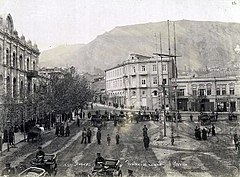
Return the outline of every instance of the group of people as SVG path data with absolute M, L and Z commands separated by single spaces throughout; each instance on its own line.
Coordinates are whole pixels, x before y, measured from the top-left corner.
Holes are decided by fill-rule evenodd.
M 96 134 L 96 137 L 98 145 L 102 144 L 101 143 L 102 136 L 101 129 L 99 128 Z M 116 143 L 117 144 L 121 143 L 120 142 L 120 137 L 119 133 L 116 133 L 115 137 Z M 107 145 L 110 146 L 111 142 L 111 138 L 109 134 L 107 134 L 107 139 L 106 137 L 107 143 Z
M 56 136 L 62 136 L 60 137 L 66 136 L 66 137 L 70 136 L 70 128 L 67 122 L 65 126 L 64 123 L 60 122 L 62 123 L 57 123 L 56 126 L 56 133 L 55 131 Z
M 147 129 L 146 125 L 144 125 L 143 130 L 143 141 L 145 150 L 148 150 L 149 146 L 150 140 L 148 136 L 148 127 Z
M 214 136 L 216 135 L 215 128 L 215 127 L 213 124 L 211 128 L 204 127 L 201 131 L 201 128 L 197 126 L 196 125 L 195 132 L 195 138 L 198 140 L 207 140 L 207 137 L 211 135 L 210 134 L 211 132 L 213 137 Z
M 85 143 L 83 144 L 91 143 L 92 136 L 92 132 L 90 128 L 86 129 L 87 128 L 83 128 L 82 135 L 82 137 L 81 144 Z

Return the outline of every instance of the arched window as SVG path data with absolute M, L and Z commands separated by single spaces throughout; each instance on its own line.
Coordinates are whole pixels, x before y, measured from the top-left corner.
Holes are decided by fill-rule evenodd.
M 7 94 L 10 95 L 11 95 L 11 86 L 10 77 L 8 75 L 6 79 L 7 83 L 6 86 Z
M 29 61 L 29 57 L 27 60 L 27 71 L 29 71 L 29 63 L 30 65 Z
M 20 94 L 20 98 L 23 99 L 23 98 L 24 92 L 23 94 L 24 90 L 22 89 L 24 89 L 23 85 L 23 81 L 21 81 L 20 84 L 20 91 L 19 89 Z
M 23 68 L 23 60 L 22 53 L 19 57 L 19 64 L 21 71 Z
M 17 96 L 17 82 L 16 78 L 13 78 L 13 97 L 16 98 Z
M 33 61 L 33 70 L 35 71 L 36 70 L 35 61 Z
M 33 87 L 34 95 L 36 93 L 37 89 L 36 84 L 34 84 Z
M 10 50 L 6 49 L 6 65 L 9 66 L 10 66 L 11 62 L 9 60 L 9 51 Z
M 2 53 L 2 49 L 0 45 L 0 64 L 4 63 L 3 62 Z
M 13 58 L 12 56 L 13 60 L 13 67 L 16 68 L 16 56 L 14 51 L 13 53 Z
M 28 82 L 27 91 L 28 94 L 30 94 L 31 90 L 31 84 L 32 83 Z
M 0 75 L 0 95 L 2 95 L 3 91 L 3 77 L 4 76 Z

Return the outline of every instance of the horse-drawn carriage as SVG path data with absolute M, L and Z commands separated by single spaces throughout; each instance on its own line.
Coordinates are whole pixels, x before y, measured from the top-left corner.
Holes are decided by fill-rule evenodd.
M 150 118 L 150 113 L 148 113 L 144 111 L 145 112 L 140 113 L 139 119 L 140 117 L 139 121 L 150 121 L 151 117 Z
M 198 117 L 198 121 L 202 123 L 201 124 L 202 126 L 209 125 L 210 125 L 213 120 L 214 119 L 210 119 L 212 118 L 206 113 L 201 113 Z
M 92 174 L 94 176 L 106 176 L 111 177 L 118 176 L 122 176 L 121 165 L 119 160 L 111 159 L 105 159 L 105 163 L 104 164 L 101 162 L 97 164 L 97 165 L 93 167 Z
M 46 154 L 44 157 L 44 159 L 40 158 L 38 159 L 34 158 L 30 163 L 31 163 L 32 167 L 42 168 L 43 169 L 47 172 L 48 172 L 49 175 L 56 175 L 57 171 L 57 167 L 56 156 L 55 154 Z
M 33 142 L 34 139 L 38 140 L 41 139 L 42 129 L 40 127 L 36 126 L 35 126 L 31 128 L 30 128 L 27 133 L 27 140 L 29 143 L 30 138 Z
M 126 116 L 122 113 L 121 112 L 117 118 L 118 124 L 121 126 L 125 126 L 126 122 Z

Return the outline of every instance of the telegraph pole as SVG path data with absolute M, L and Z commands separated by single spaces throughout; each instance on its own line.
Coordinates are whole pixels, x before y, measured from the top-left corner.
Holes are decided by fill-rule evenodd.
M 163 81 L 164 76 L 163 71 L 163 59 L 161 54 L 160 59 L 161 57 L 161 69 L 162 83 L 163 97 L 163 106 L 164 110 L 163 108 L 164 113 L 163 117 L 164 121 L 164 137 L 166 137 L 166 111 L 165 107 L 166 109 L 166 105 L 165 98 L 166 100 L 165 95 L 165 83 Z M 162 54 L 162 47 L 161 32 L 160 35 L 160 53 Z
M 176 54 L 176 35 L 175 26 L 175 22 L 173 22 L 174 36 L 174 69 L 175 71 L 174 70 L 175 85 L 174 83 L 175 89 L 175 108 L 176 112 L 178 111 L 177 96 L 177 69 Z M 179 137 L 178 121 L 178 118 L 176 113 L 176 129 L 177 137 Z
M 170 33 L 169 24 L 169 20 L 167 21 L 168 37 L 168 49 L 169 55 L 168 70 L 168 85 L 167 83 L 168 87 L 168 94 L 169 106 L 169 110 L 172 110 L 172 103 L 171 99 L 172 83 L 170 80 L 170 70 L 169 72 L 170 64 L 169 65 L 170 61 L 172 61 L 171 55 L 171 51 L 170 38 Z M 173 118 L 172 116 L 171 127 L 171 136 L 172 142 L 174 142 L 173 129 Z

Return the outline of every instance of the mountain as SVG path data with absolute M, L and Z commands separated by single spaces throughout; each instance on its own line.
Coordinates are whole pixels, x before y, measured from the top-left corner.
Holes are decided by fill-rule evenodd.
M 78 51 L 85 45 L 83 44 L 73 44 L 71 45 L 61 45 L 57 47 L 47 50 L 41 52 L 39 59 L 40 63 L 40 66 L 47 66 L 52 67 L 56 66 L 65 67 L 70 67 L 70 66 L 75 64 L 74 61 L 74 59 L 76 59 Z
M 58 66 L 75 65 L 80 71 L 93 71 L 94 67 L 105 69 L 123 62 L 131 52 L 147 55 L 152 55 L 152 53 L 156 52 L 156 39 L 153 35 L 157 34 L 157 41 L 159 47 L 159 34 L 161 31 L 162 47 L 163 53 L 168 53 L 168 45 L 167 22 L 160 22 L 156 23 L 150 23 L 117 27 L 110 31 L 98 36 L 94 40 L 87 44 L 82 46 L 75 45 L 71 46 L 63 46 L 43 52 L 40 57 L 40 64 L 43 65 L 55 64 Z M 186 69 L 216 68 L 231 67 L 239 64 L 240 60 L 237 48 L 240 44 L 240 24 L 236 23 L 215 22 L 209 21 L 197 21 L 181 20 L 175 22 L 176 26 L 177 56 L 178 55 L 182 56 L 178 59 L 178 68 L 183 70 Z M 170 33 L 171 53 L 174 53 L 173 48 L 173 24 L 170 22 Z

